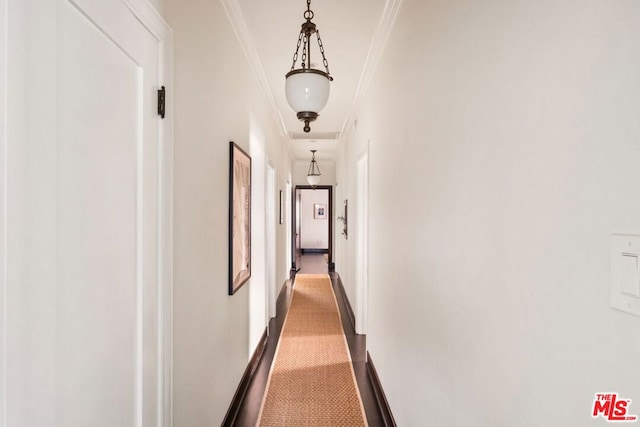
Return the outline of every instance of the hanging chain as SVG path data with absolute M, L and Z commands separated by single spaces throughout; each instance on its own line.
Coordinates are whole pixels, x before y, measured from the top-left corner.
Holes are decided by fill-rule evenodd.
M 291 69 L 291 71 L 293 71 L 295 67 L 296 61 L 297 63 L 299 49 L 302 42 L 303 36 L 304 34 L 301 32 L 298 39 L 297 44 L 296 50 L 293 56 L 293 61 Z
M 302 69 L 305 69 L 308 54 L 307 49 L 308 40 L 311 34 L 307 34 L 303 31 L 301 31 L 298 38 L 296 50 L 293 56 L 293 63 L 292 61 L 291 71 L 295 70 L 295 66 L 298 59 L 298 55 L 301 44 L 303 45 L 302 60 Z M 320 51 L 322 56 L 323 62 L 327 75 L 330 77 L 329 65 L 325 55 L 324 47 L 320 35 L 319 30 L 315 30 Z M 310 8 L 311 0 L 307 0 L 307 10 L 304 14 L 305 19 L 310 22 L 314 15 Z M 311 64 L 309 64 L 310 69 Z
M 313 18 L 314 16 L 314 12 L 310 9 L 310 1 L 307 1 L 307 9 L 304 13 L 303 16 L 309 23 Z
M 305 33 L 303 36 L 303 48 L 302 61 L 301 66 L 302 64 L 302 69 L 305 69 L 306 62 L 307 56 L 307 43 L 308 37 Z
M 319 30 L 316 31 L 316 32 L 318 43 L 323 60 L 323 64 L 325 67 L 328 76 L 329 75 L 330 75 L 328 63 L 327 58 L 326 60 L 324 49 L 320 35 Z

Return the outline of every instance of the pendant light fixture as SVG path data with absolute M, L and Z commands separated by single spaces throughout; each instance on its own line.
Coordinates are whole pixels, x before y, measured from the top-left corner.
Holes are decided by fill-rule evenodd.
M 314 188 L 320 184 L 321 174 L 317 163 L 315 157 L 315 152 L 318 150 L 310 150 L 312 153 L 312 159 L 308 171 L 307 178 L 307 182 Z
M 296 49 L 293 58 L 293 63 L 290 71 L 286 74 L 285 91 L 287 101 L 291 107 L 297 114 L 297 118 L 304 122 L 304 132 L 310 132 L 309 123 L 317 119 L 319 113 L 328 101 L 330 89 L 329 82 L 333 80 L 330 74 L 328 64 L 319 32 L 315 24 L 310 21 L 315 17 L 310 8 L 311 0 L 307 0 L 307 9 L 303 15 L 306 20 L 301 26 Z M 326 72 L 311 68 L 311 37 L 315 33 Z M 295 69 L 301 44 L 303 46 L 301 68 Z

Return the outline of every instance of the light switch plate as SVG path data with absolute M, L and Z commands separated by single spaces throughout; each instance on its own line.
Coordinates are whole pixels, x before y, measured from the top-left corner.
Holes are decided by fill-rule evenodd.
M 635 315 L 640 316 L 640 235 L 620 234 L 613 234 L 611 241 L 611 304 L 613 308 Z

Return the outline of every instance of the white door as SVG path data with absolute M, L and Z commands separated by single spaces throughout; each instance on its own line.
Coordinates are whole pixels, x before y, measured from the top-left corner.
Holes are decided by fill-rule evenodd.
M 166 274 L 169 250 L 170 182 L 166 178 L 168 164 L 164 123 L 157 115 L 157 91 L 165 75 L 161 41 L 140 22 L 145 18 L 132 11 L 144 3 L 134 0 L 31 0 L 9 9 L 9 22 L 16 22 L 9 36 L 9 84 L 15 83 L 15 92 L 9 92 L 8 170 L 7 307 L 7 426 L 158 426 L 166 415 L 165 355 L 168 331 L 165 327 L 170 280 Z

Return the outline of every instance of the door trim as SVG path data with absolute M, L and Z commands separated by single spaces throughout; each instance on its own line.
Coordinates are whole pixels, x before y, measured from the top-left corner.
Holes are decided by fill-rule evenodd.
M 276 254 L 277 250 L 276 237 L 276 226 L 277 222 L 276 215 L 276 200 L 277 188 L 276 189 L 277 171 L 271 162 L 267 157 L 266 162 L 266 174 L 265 203 L 267 211 L 265 218 L 265 232 L 266 236 L 265 243 L 265 268 L 267 288 L 266 291 L 266 317 L 265 321 L 268 329 L 270 319 L 276 316 L 276 301 L 277 297 L 276 284 Z
M 158 332 L 158 346 L 157 353 L 159 358 L 157 375 L 158 387 L 157 405 L 158 427 L 172 427 L 172 415 L 173 340 L 173 324 L 172 319 L 173 303 L 172 299 L 173 291 L 173 96 L 173 31 L 158 11 L 145 0 L 121 0 L 124 4 L 158 42 L 159 56 L 159 77 L 158 88 L 163 86 L 167 87 L 165 102 L 166 116 L 162 119 L 158 118 L 158 125 L 160 145 L 159 152 L 159 203 L 158 234 L 159 239 L 158 252 L 158 308 L 157 319 L 159 327 Z
M 307 185 L 296 185 L 293 189 L 292 218 L 291 225 L 292 237 L 291 245 L 292 250 L 291 269 L 290 275 L 293 277 L 297 271 L 296 258 L 295 238 L 296 226 L 296 209 L 297 201 L 295 196 L 297 190 L 328 190 L 328 203 L 329 207 L 328 224 L 329 228 L 328 245 L 328 271 L 331 272 L 335 271 L 335 264 L 333 261 L 333 232 L 334 234 L 333 220 L 334 216 L 333 211 L 333 186 L 327 185 L 321 185 L 314 187 Z
M 356 296 L 355 300 L 356 316 L 356 332 L 359 334 L 366 334 L 368 329 L 368 288 L 369 284 L 368 271 L 369 260 L 368 257 L 369 218 L 368 214 L 369 208 L 369 165 L 368 144 L 362 154 L 357 158 L 356 167 L 356 199 L 355 244 L 355 277 L 356 279 L 355 284 Z

